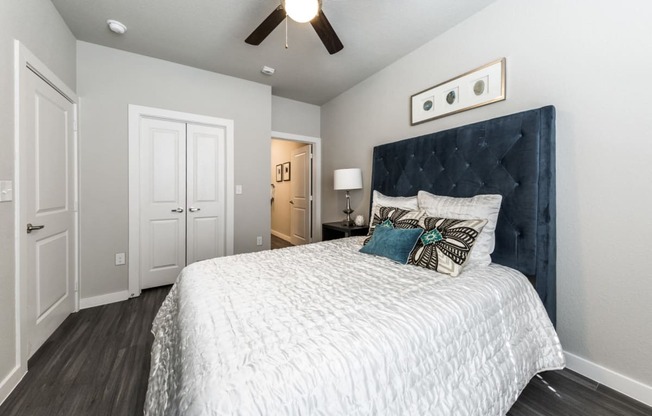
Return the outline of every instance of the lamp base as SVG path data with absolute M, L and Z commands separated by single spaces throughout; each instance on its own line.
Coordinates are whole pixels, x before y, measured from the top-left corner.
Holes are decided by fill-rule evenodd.
M 346 191 L 346 197 L 347 203 L 346 208 L 342 211 L 348 216 L 344 220 L 342 224 L 343 225 L 349 227 L 350 227 L 354 225 L 354 221 L 351 219 L 351 215 L 354 211 L 355 210 L 351 209 L 350 204 L 349 191 Z

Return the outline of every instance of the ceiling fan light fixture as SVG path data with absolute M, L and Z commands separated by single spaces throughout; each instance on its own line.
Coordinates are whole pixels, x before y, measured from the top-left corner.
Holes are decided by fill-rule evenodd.
M 319 0 L 285 0 L 284 4 L 284 8 L 288 16 L 298 23 L 304 23 L 313 19 L 317 14 L 319 10 Z

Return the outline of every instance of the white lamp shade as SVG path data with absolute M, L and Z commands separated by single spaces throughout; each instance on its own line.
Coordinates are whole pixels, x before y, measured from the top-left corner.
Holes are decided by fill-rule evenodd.
M 362 174 L 361 169 L 357 168 L 350 168 L 348 169 L 339 169 L 334 171 L 334 190 L 347 190 L 362 189 Z

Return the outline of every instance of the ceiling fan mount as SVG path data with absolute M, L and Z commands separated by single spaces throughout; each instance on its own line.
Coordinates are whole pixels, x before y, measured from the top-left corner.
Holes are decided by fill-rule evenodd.
M 309 21 L 324 45 L 330 54 L 334 54 L 343 49 L 343 45 L 330 23 L 323 12 L 322 7 L 322 0 L 317 0 L 317 10 L 313 17 Z M 246 38 L 245 42 L 252 45 L 258 45 L 284 20 L 288 17 L 294 18 L 292 12 L 288 13 L 286 7 L 286 3 L 297 0 L 281 0 L 281 4 Z

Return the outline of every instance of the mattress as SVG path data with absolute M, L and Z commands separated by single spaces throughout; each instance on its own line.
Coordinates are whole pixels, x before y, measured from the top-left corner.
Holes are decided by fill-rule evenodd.
M 496 264 L 466 270 L 455 278 L 414 266 L 396 264 L 384 258 L 358 253 L 364 237 L 355 237 L 283 249 L 225 257 L 199 262 L 184 268 L 153 322 L 154 339 L 145 411 L 147 415 L 504 415 L 536 372 L 564 368 L 564 359 L 559 339 L 534 288 L 520 272 Z

